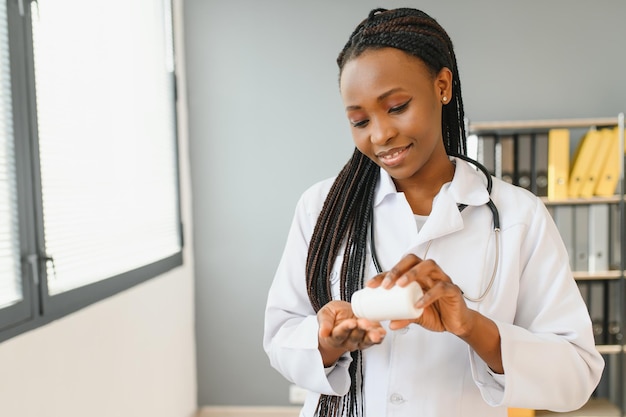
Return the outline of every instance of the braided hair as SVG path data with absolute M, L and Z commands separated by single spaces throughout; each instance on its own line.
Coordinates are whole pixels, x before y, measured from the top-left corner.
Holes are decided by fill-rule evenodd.
M 316 224 L 310 243 L 306 266 L 306 277 L 309 299 L 316 312 L 332 299 L 330 275 L 335 259 L 343 249 L 343 259 L 340 275 L 340 295 L 342 300 L 349 301 L 356 290 L 362 288 L 366 262 L 366 250 L 369 231 L 373 217 L 373 197 L 381 168 L 356 148 L 351 158 L 339 173 L 328 194 Z M 453 73 L 452 98 L 442 111 L 442 135 L 447 154 L 466 154 L 466 138 L 460 81 L 452 43 L 446 32 L 433 18 L 421 11 L 409 8 L 389 10 L 379 8 L 371 11 L 368 17 L 358 25 L 337 58 L 340 74 L 346 63 L 368 50 L 390 47 L 401 50 L 423 61 L 435 77 L 443 67 L 448 68 Z M 359 350 L 351 351 L 352 361 L 349 368 L 351 383 L 349 393 L 342 397 L 321 394 L 316 413 L 319 417 L 358 416 L 363 415 L 362 382 L 362 356 Z

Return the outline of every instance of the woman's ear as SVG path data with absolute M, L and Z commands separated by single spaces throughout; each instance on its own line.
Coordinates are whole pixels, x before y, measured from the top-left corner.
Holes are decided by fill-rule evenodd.
M 436 95 L 438 93 L 438 97 L 442 104 L 447 104 L 451 100 L 452 96 L 452 85 L 453 75 L 450 69 L 443 67 L 438 74 L 435 80 Z

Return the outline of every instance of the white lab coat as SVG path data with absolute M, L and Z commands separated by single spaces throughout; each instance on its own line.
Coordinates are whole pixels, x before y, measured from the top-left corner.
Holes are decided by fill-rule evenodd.
M 467 302 L 469 307 L 494 320 L 500 331 L 504 375 L 495 375 L 467 344 L 452 334 L 431 332 L 413 323 L 405 330 L 389 331 L 383 342 L 363 351 L 365 417 L 435 417 L 468 416 L 477 417 L 506 416 L 507 406 L 562 411 L 577 409 L 585 403 L 598 383 L 605 363 L 595 347 L 589 315 L 570 270 L 567 253 L 558 231 L 541 200 L 525 190 L 494 179 L 491 197 L 500 211 L 501 228 L 499 269 L 494 283 L 486 298 L 480 303 Z M 429 241 L 428 257 L 434 260 L 469 297 L 478 297 L 489 283 L 496 254 L 492 215 L 485 203 L 489 200 L 484 176 L 467 163 L 457 159 L 453 181 L 444 185 L 434 200 L 431 214 L 419 233 L 411 210 L 402 192 L 397 192 L 390 176 L 382 169 L 376 192 L 374 218 L 376 250 L 383 269 L 389 269 L 405 254 L 411 252 L 422 258 Z M 265 322 L 264 346 L 272 365 L 288 380 L 310 391 L 300 416 L 313 416 L 320 393 L 343 396 L 351 384 L 347 368 L 352 358 L 346 353 L 332 369 L 325 369 L 318 348 L 318 321 L 307 296 L 305 270 L 308 245 L 319 213 L 333 179 L 315 185 L 305 192 L 298 203 L 284 252 L 268 295 Z M 336 259 L 332 273 L 333 297 L 338 298 L 340 259 Z M 366 273 L 368 279 L 377 273 L 370 261 Z M 469 205 L 461 214 L 457 207 L 457 202 Z

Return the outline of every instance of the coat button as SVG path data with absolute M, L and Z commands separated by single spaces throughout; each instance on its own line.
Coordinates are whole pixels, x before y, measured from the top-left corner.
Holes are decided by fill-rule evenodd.
M 399 394 L 395 393 L 390 396 L 390 402 L 393 404 L 397 404 L 395 405 L 401 404 L 405 401 L 404 400 L 402 396 Z

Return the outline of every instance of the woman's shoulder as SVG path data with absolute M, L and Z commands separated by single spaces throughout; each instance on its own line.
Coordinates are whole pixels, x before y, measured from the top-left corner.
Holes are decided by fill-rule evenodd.
M 310 214 L 312 213 L 317 214 L 319 213 L 334 182 L 337 177 L 330 177 L 315 183 L 307 188 L 301 195 L 299 204 Z
M 491 196 L 499 211 L 508 213 L 507 215 L 510 219 L 515 218 L 519 221 L 520 219 L 524 218 L 529 220 L 541 210 L 544 205 L 540 198 L 528 190 L 516 185 L 504 181 L 498 178 L 493 178 L 493 186 Z

